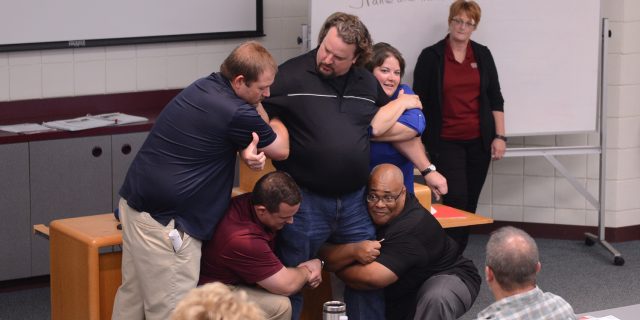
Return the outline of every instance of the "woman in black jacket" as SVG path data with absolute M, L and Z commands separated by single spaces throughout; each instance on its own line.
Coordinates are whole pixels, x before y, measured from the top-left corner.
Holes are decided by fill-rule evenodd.
M 423 142 L 438 170 L 446 177 L 449 187 L 449 193 L 443 197 L 443 203 L 450 206 L 474 213 L 488 170 L 491 159 L 498 160 L 503 157 L 506 147 L 506 143 L 503 106 L 504 102 L 501 92 L 496 67 L 489 49 L 469 39 L 480 21 L 481 9 L 475 1 L 456 0 L 450 7 L 449 21 L 449 33 L 444 39 L 422 51 L 418 59 L 414 72 L 414 92 L 420 96 L 427 124 L 427 128 L 422 137 Z M 461 252 L 466 246 L 469 232 L 468 228 L 447 229 L 449 234 L 459 243 Z

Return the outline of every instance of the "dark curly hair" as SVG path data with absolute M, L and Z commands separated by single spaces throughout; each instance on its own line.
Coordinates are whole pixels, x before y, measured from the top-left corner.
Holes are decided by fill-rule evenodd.
M 363 66 L 370 60 L 372 53 L 372 40 L 369 32 L 367 28 L 357 16 L 341 12 L 335 12 L 326 19 L 319 33 L 318 40 L 318 44 L 322 43 L 329 30 L 333 27 L 336 27 L 337 32 L 341 39 L 348 44 L 355 44 L 356 48 L 355 55 L 358 57 L 355 64 L 358 66 Z

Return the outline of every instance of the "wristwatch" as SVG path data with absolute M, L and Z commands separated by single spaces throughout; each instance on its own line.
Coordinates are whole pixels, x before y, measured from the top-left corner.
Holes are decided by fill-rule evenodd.
M 507 137 L 503 135 L 496 134 L 495 137 L 496 139 L 500 139 L 506 142 L 507 142 Z
M 421 171 L 420 172 L 422 176 L 426 176 L 427 175 L 433 171 L 436 171 L 436 168 L 434 164 L 430 164 L 427 168 Z

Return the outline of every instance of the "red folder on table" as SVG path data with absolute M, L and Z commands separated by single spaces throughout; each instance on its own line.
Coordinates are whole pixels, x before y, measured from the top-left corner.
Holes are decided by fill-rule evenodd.
M 433 204 L 432 208 L 436 211 L 433 215 L 436 219 L 440 219 L 457 218 L 463 219 L 466 218 L 466 212 L 452 207 L 440 204 Z

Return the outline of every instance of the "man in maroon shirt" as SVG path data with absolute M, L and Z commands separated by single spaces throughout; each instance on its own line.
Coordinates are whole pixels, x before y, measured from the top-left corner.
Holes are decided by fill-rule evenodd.
M 265 319 L 291 319 L 291 307 L 288 296 L 297 292 L 306 284 L 315 289 L 321 282 L 321 262 L 318 258 L 306 261 L 295 267 L 288 268 L 283 265 L 274 253 L 275 234 L 286 225 L 293 223 L 293 217 L 298 210 L 301 200 L 300 189 L 286 172 L 276 171 L 267 174 L 258 180 L 252 192 L 233 198 L 224 216 L 216 228 L 213 238 L 203 245 L 199 285 L 218 280 L 234 289 L 241 289 L 247 292 L 250 300 L 258 304 L 265 314 Z

